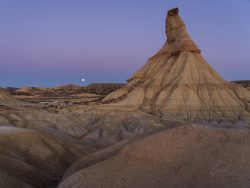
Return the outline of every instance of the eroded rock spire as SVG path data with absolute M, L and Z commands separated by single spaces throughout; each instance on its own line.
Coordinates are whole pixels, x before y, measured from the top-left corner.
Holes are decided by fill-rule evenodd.
M 188 33 L 185 25 L 178 13 L 179 13 L 178 7 L 167 12 L 166 29 L 167 39 L 163 46 L 155 55 L 151 57 L 145 65 L 131 76 L 128 80 L 128 85 L 110 94 L 102 100 L 106 103 L 112 103 L 113 106 L 126 107 L 138 109 L 163 118 L 169 119 L 174 118 L 175 120 L 178 118 L 182 119 L 231 120 L 250 118 L 249 112 L 250 92 L 244 88 L 238 85 L 224 80 L 206 61 L 201 54 L 199 49 Z
M 176 8 L 168 11 L 166 21 L 166 27 L 167 43 L 174 49 L 171 49 L 175 52 L 178 51 L 182 51 L 186 50 L 187 51 L 196 52 L 200 53 L 200 49 L 197 46 L 193 41 L 187 31 L 184 23 L 178 13 L 179 13 L 179 9 L 177 8 Z

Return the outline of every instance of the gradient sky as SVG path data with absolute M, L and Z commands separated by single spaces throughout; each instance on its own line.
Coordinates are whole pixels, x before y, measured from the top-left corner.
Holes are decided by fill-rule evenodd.
M 207 60 L 225 79 L 232 80 L 250 79 L 250 0 L 244 0 L 115 0 L 0 0 L 0 86 L 43 86 L 47 87 L 71 83 L 79 84 L 82 77 L 86 78 L 86 84 L 94 82 L 124 82 L 134 72 L 145 64 L 146 60 L 160 49 L 165 40 L 165 17 L 168 9 L 179 7 L 181 15 L 187 26 L 188 31 L 201 50 Z

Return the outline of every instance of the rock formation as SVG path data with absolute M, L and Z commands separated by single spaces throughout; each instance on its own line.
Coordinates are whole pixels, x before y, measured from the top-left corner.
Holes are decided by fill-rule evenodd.
M 12 104 L 17 103 L 17 99 L 16 101 L 6 90 L 0 88 L 0 104 Z
M 128 85 L 110 94 L 103 99 L 103 103 L 113 103 L 112 106 L 126 106 L 144 111 L 166 119 L 174 118 L 187 119 L 224 120 L 234 120 L 243 119 L 249 117 L 249 112 L 250 92 L 246 89 L 236 84 L 223 80 L 217 72 L 213 70 L 203 57 L 200 50 L 194 42 L 186 30 L 185 25 L 178 13 L 178 9 L 169 10 L 166 20 L 166 28 L 167 40 L 158 53 L 149 59 L 145 65 L 128 79 Z
M 199 119 L 206 120 L 236 120 L 249 118 L 249 106 L 250 96 L 249 91 L 237 84 L 225 81 L 209 66 L 203 58 L 200 51 L 186 31 L 185 25 L 178 14 L 178 8 L 168 12 L 166 24 L 167 41 L 159 52 L 148 61 L 146 65 L 129 78 L 129 83 L 121 88 L 119 84 L 111 84 L 91 85 L 84 88 L 80 86 L 70 85 L 42 90 L 27 89 L 23 92 L 35 94 L 42 93 L 39 99 L 53 92 L 53 99 L 59 98 L 85 91 L 93 91 L 102 94 L 118 89 L 104 98 L 102 102 L 96 101 L 89 103 L 69 105 L 54 111 L 50 111 L 42 105 L 25 103 L 14 99 L 4 90 L 0 90 L 0 187 L 28 187 L 32 188 L 55 187 L 64 178 L 59 188 L 78 187 L 106 187 L 111 188 L 132 187 L 183 187 L 219 187 L 248 188 L 250 183 L 249 177 L 250 169 L 250 135 L 249 126 L 244 122 L 208 122 L 200 124 L 189 124 L 177 121 L 186 119 L 193 120 Z M 209 127 L 216 124 L 219 128 Z
M 92 151 L 88 146 L 84 146 L 76 143 L 71 139 L 57 135 L 49 132 L 27 129 L 8 127 L 0 127 L 0 187 L 12 188 L 33 187 L 39 188 L 50 187 L 56 187 L 64 172 L 69 166 L 73 162 L 78 158 Z
M 202 188 L 225 188 L 229 187 L 234 188 L 245 188 L 249 187 L 250 181 L 249 177 L 250 169 L 250 164 L 249 160 L 250 154 L 250 131 L 242 129 L 228 129 L 212 128 L 199 125 L 187 125 L 159 132 L 141 139 L 126 146 L 119 152 L 108 159 L 95 164 L 93 164 L 93 160 L 89 159 L 93 166 L 88 166 L 88 161 L 84 160 L 76 162 L 79 165 L 71 165 L 76 167 L 81 165 L 86 166 L 67 178 L 59 185 L 59 188 L 80 188 L 84 187 L 99 188 L 137 188 L 141 187 L 146 188 Z

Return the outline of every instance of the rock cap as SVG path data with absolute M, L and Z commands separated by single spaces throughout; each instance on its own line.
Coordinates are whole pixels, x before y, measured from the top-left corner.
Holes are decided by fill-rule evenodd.
M 167 16 L 171 16 L 178 15 L 179 11 L 179 9 L 178 8 L 174 8 L 170 10 L 169 10 L 167 14 Z

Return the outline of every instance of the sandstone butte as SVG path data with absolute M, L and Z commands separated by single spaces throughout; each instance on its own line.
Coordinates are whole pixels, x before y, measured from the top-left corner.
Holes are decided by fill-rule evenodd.
M 150 113 L 162 118 L 167 119 L 173 118 L 188 119 L 223 120 L 235 120 L 249 118 L 249 112 L 250 92 L 246 89 L 238 85 L 225 80 L 209 65 L 203 57 L 200 50 L 188 33 L 185 25 L 178 13 L 178 7 L 168 12 L 166 20 L 166 31 L 167 39 L 164 45 L 155 55 L 151 57 L 145 65 L 131 76 L 128 80 L 128 84 L 122 88 L 110 94 L 103 99 L 103 103 L 113 103 L 112 106 L 124 106 L 141 110 L 145 112 Z
M 231 128 L 223 128 L 221 124 L 216 128 L 202 123 L 196 124 L 181 123 L 181 126 L 177 126 L 146 135 L 141 138 L 137 138 L 115 153 L 113 148 L 118 146 L 113 146 L 79 159 L 65 172 L 63 181 L 59 184 L 59 188 L 67 188 L 71 187 L 78 188 L 88 187 L 95 188 L 167 188 L 248 188 L 250 184 L 250 164 L 249 160 L 250 154 L 250 132 L 248 128 L 235 125 Z M 202 56 L 200 50 L 194 43 L 186 31 L 185 26 L 178 14 L 178 8 L 168 11 L 166 26 L 167 40 L 162 49 L 148 61 L 146 65 L 131 77 L 128 85 L 108 95 L 103 101 L 111 106 L 134 108 L 165 118 L 170 116 L 190 119 L 219 119 L 236 120 L 249 117 L 249 92 L 241 87 L 224 80 L 208 65 Z

